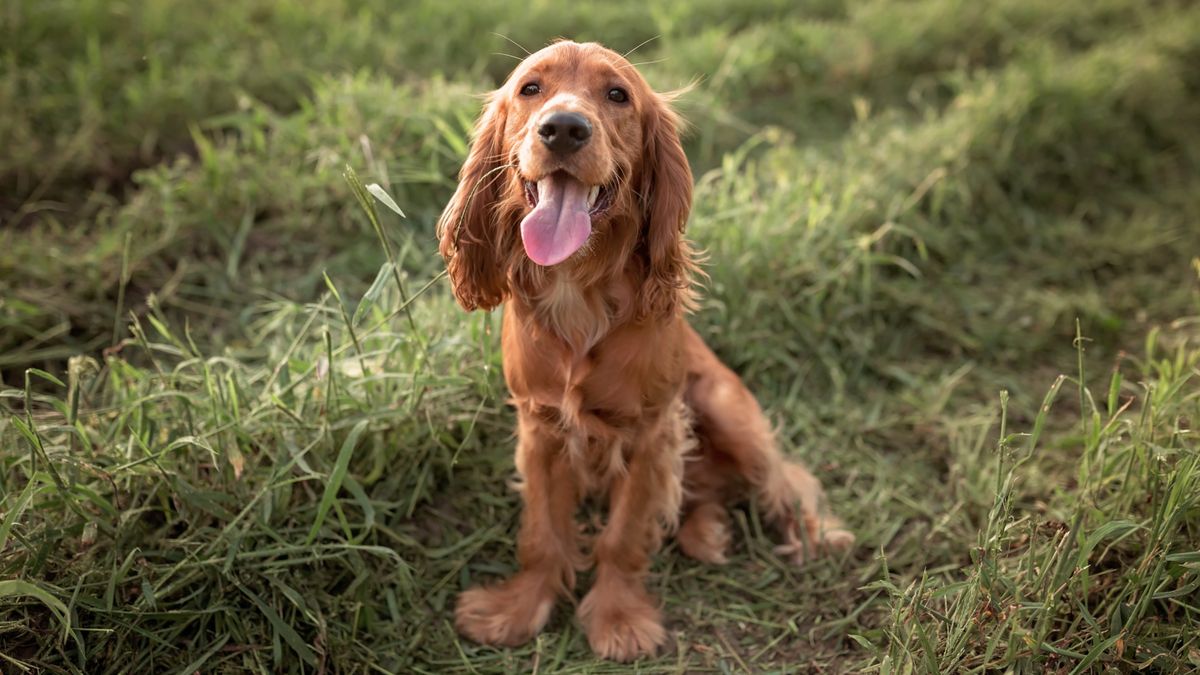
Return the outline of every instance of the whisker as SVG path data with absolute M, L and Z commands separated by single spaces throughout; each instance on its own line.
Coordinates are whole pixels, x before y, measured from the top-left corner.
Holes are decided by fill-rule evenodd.
M 524 47 L 524 46 L 507 36 L 493 31 L 492 34 L 505 40 L 516 46 L 524 52 L 527 56 L 531 55 L 530 51 Z
M 519 62 L 523 60 L 522 58 L 514 55 L 503 52 L 492 52 L 492 55 L 496 55 L 503 56 L 513 59 Z
M 638 66 L 653 64 L 663 62 L 669 59 L 666 57 L 637 63 L 628 63 L 616 65 L 618 70 L 634 70 L 635 72 Z
M 662 36 L 662 34 L 658 34 L 644 41 L 633 48 L 624 53 L 622 57 L 626 59 L 633 53 L 642 47 L 651 42 L 660 39 Z
M 504 159 L 507 153 L 504 151 L 500 151 L 500 152 L 489 155 L 482 157 L 485 161 L 489 161 L 500 160 Z M 507 166 L 516 166 L 511 159 L 507 161 Z

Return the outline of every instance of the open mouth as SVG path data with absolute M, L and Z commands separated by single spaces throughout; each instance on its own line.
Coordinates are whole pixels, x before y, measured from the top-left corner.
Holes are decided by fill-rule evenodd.
M 588 215 L 593 219 L 606 213 L 612 204 L 611 191 L 609 186 L 597 185 L 591 187 L 587 195 Z M 526 200 L 530 207 L 536 208 L 539 203 L 540 190 L 539 186 L 560 174 L 570 177 L 566 172 L 560 170 L 536 182 L 523 180 Z
M 588 186 L 567 172 L 558 170 L 536 181 L 524 181 L 525 196 L 532 209 L 521 223 L 522 238 L 527 255 L 536 263 L 543 266 L 551 266 L 564 261 L 585 245 L 590 234 L 593 220 L 606 212 L 612 204 L 612 191 L 605 186 Z

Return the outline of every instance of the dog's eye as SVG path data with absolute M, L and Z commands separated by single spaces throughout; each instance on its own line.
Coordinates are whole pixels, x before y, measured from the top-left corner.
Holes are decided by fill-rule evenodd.
M 521 88 L 520 93 L 522 96 L 529 97 L 535 96 L 541 92 L 540 86 L 535 83 L 528 83 Z
M 613 88 L 608 91 L 607 97 L 610 100 L 617 103 L 624 103 L 629 100 L 627 92 L 621 88 Z

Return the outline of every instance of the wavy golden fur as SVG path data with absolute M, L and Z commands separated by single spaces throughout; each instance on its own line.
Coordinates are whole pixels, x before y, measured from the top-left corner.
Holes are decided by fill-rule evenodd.
M 668 96 L 654 92 L 627 59 L 599 45 L 560 41 L 528 57 L 487 101 L 454 195 L 439 221 L 440 251 L 446 260 L 455 295 L 463 308 L 489 310 L 505 302 L 502 343 L 504 372 L 518 416 L 516 464 L 524 506 L 518 540 L 519 571 L 507 580 L 466 590 L 457 601 L 456 623 L 460 632 L 477 642 L 501 645 L 523 644 L 544 627 L 558 597 L 571 597 L 578 572 L 595 567 L 594 583 L 576 610 L 595 653 L 625 662 L 654 652 L 666 639 L 657 604 L 643 586 L 651 558 L 665 535 L 673 533 L 685 554 L 709 563 L 723 563 L 730 538 L 726 503 L 752 495 L 785 540 L 778 550 L 797 563 L 824 550 L 848 548 L 855 538 L 823 509 L 820 483 L 805 468 L 782 457 L 758 403 L 735 374 L 721 363 L 684 318 L 693 303 L 694 254 L 684 235 L 692 198 L 693 177 L 679 139 L 679 121 Z M 588 186 L 603 186 L 610 204 L 594 221 L 585 245 L 563 262 L 546 268 L 532 262 L 523 247 L 520 222 L 531 210 L 527 186 L 556 171 L 564 171 Z M 584 147 L 564 158 L 538 141 L 537 128 L 549 114 L 565 110 L 589 120 L 592 134 Z M 573 518 L 581 500 L 590 496 L 607 500 L 608 519 L 595 537 L 585 537 Z M 614 87 L 627 94 L 627 100 L 610 100 Z

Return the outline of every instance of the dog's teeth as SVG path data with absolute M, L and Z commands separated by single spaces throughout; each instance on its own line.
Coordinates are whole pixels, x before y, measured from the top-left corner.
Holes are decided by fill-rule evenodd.
M 591 208 L 594 204 L 598 196 L 600 188 L 599 186 L 595 186 L 591 188 L 588 197 L 588 207 Z

